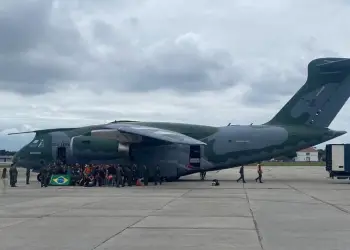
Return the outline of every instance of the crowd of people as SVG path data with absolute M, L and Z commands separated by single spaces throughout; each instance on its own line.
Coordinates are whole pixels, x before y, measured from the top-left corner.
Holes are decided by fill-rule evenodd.
M 144 164 L 142 167 L 135 164 L 131 165 L 110 164 L 106 165 L 89 164 L 83 165 L 76 164 L 71 166 L 56 162 L 47 166 L 43 166 L 40 171 L 41 187 L 47 187 L 50 181 L 52 175 L 63 174 L 71 176 L 71 184 L 89 187 L 94 186 L 109 186 L 122 187 L 126 186 L 139 185 L 141 184 L 147 186 L 149 182 L 149 169 Z M 154 177 L 154 185 L 161 184 L 163 179 L 161 174 L 161 170 L 159 166 L 156 165 Z
M 110 164 L 105 165 L 91 164 L 81 165 L 77 164 L 73 165 L 68 165 L 58 161 L 48 165 L 43 165 L 40 170 L 40 177 L 41 187 L 46 187 L 49 185 L 52 175 L 70 175 L 70 185 L 76 185 L 88 187 L 97 186 L 111 186 L 120 187 L 138 185 L 143 185 L 148 186 L 150 174 L 148 167 L 146 165 L 138 166 L 135 164 L 130 165 Z M 6 190 L 7 182 L 7 176 L 10 177 L 10 187 L 16 187 L 18 172 L 17 167 L 12 164 L 7 174 L 7 168 L 2 169 L 1 177 L 4 191 Z M 164 178 L 162 176 L 160 167 L 156 166 L 153 176 L 154 185 L 162 184 Z M 261 163 L 258 163 L 257 168 L 258 177 L 254 180 L 262 183 L 262 172 L 263 174 Z M 239 170 L 240 177 L 237 182 L 241 181 L 246 182 L 244 176 L 244 166 L 241 166 Z M 30 174 L 30 169 L 28 168 L 26 172 L 26 184 L 29 184 Z M 204 180 L 207 172 L 200 172 L 201 179 Z M 216 186 L 220 185 L 218 180 L 214 179 L 212 185 Z

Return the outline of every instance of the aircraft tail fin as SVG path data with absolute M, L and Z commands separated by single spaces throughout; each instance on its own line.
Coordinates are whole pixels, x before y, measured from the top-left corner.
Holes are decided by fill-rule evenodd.
M 308 74 L 306 82 L 299 90 L 285 105 L 267 124 L 272 125 L 306 125 L 318 127 L 328 127 L 346 102 L 350 96 L 350 59 L 346 58 L 319 58 L 311 61 L 308 65 Z

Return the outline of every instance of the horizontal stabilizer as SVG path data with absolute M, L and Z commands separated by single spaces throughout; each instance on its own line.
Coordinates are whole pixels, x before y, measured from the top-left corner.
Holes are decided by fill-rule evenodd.
M 145 126 L 136 125 L 132 124 L 128 125 L 122 124 L 118 126 L 117 125 L 117 129 L 122 132 L 139 135 L 156 139 L 169 142 L 178 144 L 199 145 L 206 145 L 206 143 L 180 133 L 169 130 L 162 129 Z
M 74 129 L 76 128 L 57 128 L 53 129 L 47 129 L 37 130 L 27 131 L 21 132 L 9 133 L 8 135 L 24 134 L 29 133 L 47 133 L 59 131 L 65 131 Z

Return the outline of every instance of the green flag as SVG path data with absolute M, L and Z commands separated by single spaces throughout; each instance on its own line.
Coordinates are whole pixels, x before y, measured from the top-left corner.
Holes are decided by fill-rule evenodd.
M 71 181 L 71 179 L 70 175 L 52 175 L 50 181 L 50 185 L 57 186 L 66 186 L 70 185 Z

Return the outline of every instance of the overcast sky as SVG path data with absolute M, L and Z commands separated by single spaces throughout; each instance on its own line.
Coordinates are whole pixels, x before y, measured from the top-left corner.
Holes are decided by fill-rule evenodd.
M 73 0 L 49 1 L 1 0 L 0 5 L 0 148 L 17 149 L 30 140 L 34 135 L 6 136 L 7 133 L 41 128 L 68 127 L 102 123 L 120 119 L 185 122 L 212 125 L 263 123 L 270 119 L 305 82 L 307 62 L 317 57 L 331 56 L 350 57 L 350 3 L 344 0 L 222 0 L 218 1 L 208 0 Z M 335 129 L 348 130 L 350 118 L 348 101 L 330 127 Z M 349 142 L 350 134 L 332 141 L 337 142 Z

